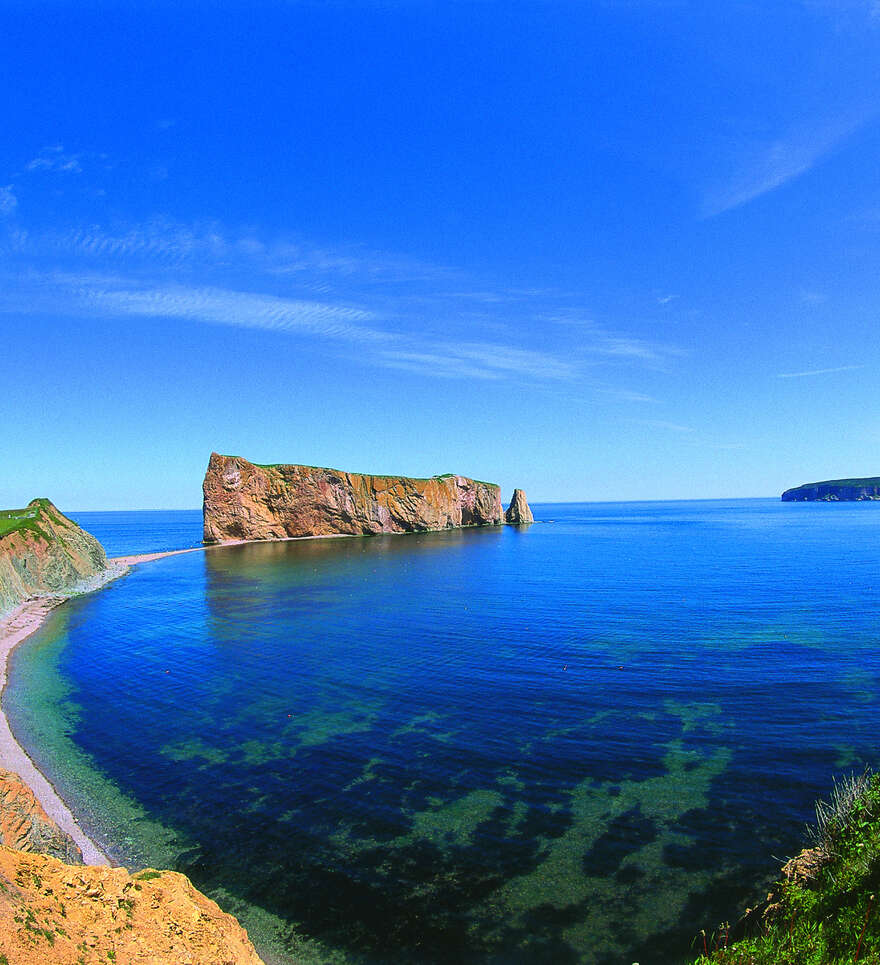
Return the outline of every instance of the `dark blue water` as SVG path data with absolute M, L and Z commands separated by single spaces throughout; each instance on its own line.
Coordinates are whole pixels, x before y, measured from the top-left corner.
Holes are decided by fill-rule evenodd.
M 695 933 L 734 916 L 739 904 L 755 899 L 780 858 L 798 849 L 816 797 L 827 793 L 833 775 L 878 761 L 880 505 L 750 501 L 539 506 L 532 528 L 224 547 L 149 563 L 101 592 L 62 606 L 32 643 L 16 652 L 6 705 L 15 730 L 101 837 L 132 861 L 177 867 L 242 918 L 268 960 L 373 963 L 669 963 L 686 959 Z M 168 531 L 127 535 L 112 552 L 151 548 L 167 539 Z M 200 534 L 192 520 L 158 518 L 194 543 Z

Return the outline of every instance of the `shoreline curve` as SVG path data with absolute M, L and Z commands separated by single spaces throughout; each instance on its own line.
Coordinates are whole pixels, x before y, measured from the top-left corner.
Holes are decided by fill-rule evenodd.
M 325 535 L 254 540 L 234 540 L 175 550 L 121 556 L 108 559 L 109 568 L 98 583 L 85 587 L 82 591 L 65 595 L 57 594 L 33 597 L 0 617 L 0 766 L 19 775 L 30 788 L 43 808 L 59 827 L 70 835 L 82 851 L 85 865 L 118 865 L 96 842 L 86 834 L 73 812 L 52 783 L 18 741 L 12 731 L 3 706 L 3 696 L 8 680 L 10 654 L 40 628 L 51 611 L 73 597 L 98 591 L 130 572 L 131 567 L 168 557 L 190 553 L 211 551 L 245 544 L 337 538 L 346 538 L 348 534 L 329 534 Z

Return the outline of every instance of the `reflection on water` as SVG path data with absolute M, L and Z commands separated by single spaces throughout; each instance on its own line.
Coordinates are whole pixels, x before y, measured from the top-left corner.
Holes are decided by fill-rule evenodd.
M 99 801 L 94 821 L 139 860 L 153 851 L 185 873 L 243 919 L 269 960 L 392 963 L 680 962 L 697 930 L 732 915 L 738 901 L 753 898 L 775 855 L 793 852 L 816 795 L 824 793 L 834 771 L 874 759 L 880 611 L 870 575 L 880 561 L 879 512 L 815 513 L 811 504 L 727 503 L 552 507 L 553 523 L 413 536 L 255 544 L 160 560 L 90 599 L 79 600 L 17 657 L 10 697 L 15 725 L 78 800 Z

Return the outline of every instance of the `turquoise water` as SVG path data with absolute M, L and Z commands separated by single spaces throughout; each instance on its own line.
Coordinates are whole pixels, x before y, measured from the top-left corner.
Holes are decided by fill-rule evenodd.
M 733 916 L 741 903 L 755 898 L 782 858 L 798 849 L 816 797 L 827 793 L 833 776 L 878 760 L 880 505 L 729 502 L 538 505 L 534 527 L 230 547 L 160 560 L 55 612 L 43 630 L 15 653 L 6 706 L 17 734 L 83 814 L 92 832 L 130 862 L 176 867 L 242 918 L 268 961 L 387 963 L 668 963 L 686 960 L 696 932 Z M 171 537 L 199 541 L 198 514 L 156 516 L 145 532 L 142 516 L 103 514 L 92 530 L 119 552 L 157 548 Z

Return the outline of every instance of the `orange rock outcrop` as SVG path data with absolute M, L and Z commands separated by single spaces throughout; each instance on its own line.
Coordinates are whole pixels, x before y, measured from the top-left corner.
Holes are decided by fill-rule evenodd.
M 123 868 L 65 863 L 45 851 L 67 853 L 75 861 L 79 852 L 72 840 L 49 818 L 17 775 L 0 769 L 0 960 L 19 965 L 204 965 L 263 965 L 246 933 L 233 916 L 223 912 L 216 903 L 197 891 L 184 874 L 146 870 L 132 874 Z
M 369 475 L 301 465 L 255 465 L 241 458 L 212 453 L 204 481 L 204 541 L 212 543 L 241 539 L 260 539 L 328 535 L 361 535 L 420 531 L 502 524 L 500 487 L 461 476 L 450 475 L 421 478 Z
M 72 838 L 49 817 L 30 789 L 16 773 L 0 768 L 0 844 L 16 850 L 32 853 L 48 854 L 69 864 L 83 864 L 82 852 Z

